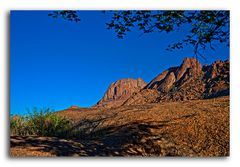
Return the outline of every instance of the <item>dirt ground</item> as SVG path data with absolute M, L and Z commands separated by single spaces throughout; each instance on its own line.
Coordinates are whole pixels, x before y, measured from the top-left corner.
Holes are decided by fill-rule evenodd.
M 115 108 L 105 109 L 73 109 L 65 110 L 55 113 L 72 119 L 75 123 L 75 127 L 71 131 L 81 129 L 84 133 L 79 134 L 79 137 L 62 139 L 55 137 L 50 137 L 28 136 L 23 137 L 17 136 L 11 136 L 10 143 L 10 155 L 15 157 L 24 156 L 116 156 L 195 156 L 199 157 L 212 156 L 229 156 L 229 102 L 229 96 L 219 98 L 204 100 L 198 100 L 179 102 L 165 102 L 157 104 L 150 104 L 127 106 L 123 106 Z

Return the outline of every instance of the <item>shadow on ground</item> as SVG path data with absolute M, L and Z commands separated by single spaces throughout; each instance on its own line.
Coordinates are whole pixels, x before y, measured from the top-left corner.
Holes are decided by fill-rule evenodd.
M 229 156 L 229 97 L 224 98 L 174 103 L 167 103 L 156 105 L 131 106 L 118 108 L 99 112 L 95 111 L 76 112 L 72 117 L 76 118 L 75 126 L 68 130 L 67 133 L 60 137 L 50 137 L 28 136 L 23 137 L 17 136 L 11 136 L 10 149 L 11 156 L 102 156 L 181 156 L 214 157 Z
M 65 139 L 54 137 L 49 137 L 27 136 L 23 137 L 17 136 L 11 136 L 11 149 L 16 148 L 25 148 L 31 151 L 47 152 L 54 156 L 114 156 L 135 155 L 139 155 L 139 156 L 143 154 L 142 150 L 138 149 L 139 150 L 127 149 L 134 145 L 142 145 L 143 143 L 142 139 L 151 136 L 150 129 L 155 128 L 160 128 L 164 126 L 168 126 L 166 122 L 156 124 L 148 125 L 135 122 L 130 125 L 125 125 L 114 127 L 112 126 L 100 129 L 91 130 L 86 132 L 85 135 L 74 137 L 74 139 Z M 147 144 L 148 152 L 154 152 L 154 155 L 161 154 L 161 149 L 158 147 L 153 147 L 153 143 L 148 142 Z M 97 120 L 93 120 L 93 124 L 95 124 Z M 91 124 L 90 122 L 87 123 Z
M 189 119 L 197 115 L 193 114 L 191 115 L 185 115 L 181 117 L 170 120 L 155 122 L 146 122 L 144 123 L 136 122 L 119 126 L 110 126 L 102 128 L 97 128 L 105 119 L 102 118 L 97 120 L 87 120 L 81 121 L 81 123 L 75 126 L 71 131 L 78 129 L 82 130 L 81 135 L 73 137 L 70 139 L 65 138 L 65 139 L 54 137 L 46 137 L 28 136 L 24 137 L 14 136 L 11 137 L 11 148 L 23 148 L 28 149 L 28 152 L 34 151 L 50 153 L 53 156 L 132 156 L 130 155 L 139 156 L 184 156 L 184 152 L 181 152 L 178 145 L 172 140 L 173 136 L 167 132 L 168 127 L 173 126 L 177 127 L 175 122 L 180 120 Z M 183 148 L 187 152 L 186 155 L 196 156 L 198 154 L 189 146 Z M 95 125 L 89 128 L 86 125 Z

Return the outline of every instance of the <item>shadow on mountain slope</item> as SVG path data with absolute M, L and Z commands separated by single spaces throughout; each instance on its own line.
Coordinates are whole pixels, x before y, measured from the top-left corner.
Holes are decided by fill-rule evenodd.
M 69 133 L 64 139 L 55 137 L 47 137 L 29 136 L 23 137 L 15 136 L 11 136 L 11 147 L 10 151 L 12 156 L 229 156 L 229 96 L 226 97 L 206 100 L 199 100 L 183 102 L 175 102 L 158 104 L 131 106 L 113 108 L 102 111 L 93 110 L 81 112 L 77 111 L 70 111 L 70 115 L 76 124 L 73 128 L 69 129 Z M 68 111 L 58 113 L 69 117 Z

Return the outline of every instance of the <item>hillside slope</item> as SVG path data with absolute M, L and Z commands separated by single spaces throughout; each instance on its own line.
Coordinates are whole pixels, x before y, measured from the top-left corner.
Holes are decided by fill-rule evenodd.
M 56 113 L 72 119 L 76 123 L 75 130 L 81 130 L 82 132 L 77 138 L 63 139 L 52 137 L 37 137 L 31 136 L 23 137 L 11 136 L 11 147 L 10 151 L 12 156 L 229 156 L 229 96 L 210 99 L 179 102 L 165 102 L 153 104 L 122 106 L 109 109 L 82 109 L 66 110 Z
M 141 90 L 133 95 L 124 102 L 124 105 L 130 105 L 150 103 L 157 103 L 165 101 L 169 102 L 172 101 L 183 101 L 190 100 L 205 99 L 229 95 L 229 76 L 230 64 L 229 60 L 223 61 L 218 60 L 211 64 L 202 66 L 196 59 L 192 58 L 185 58 L 183 62 L 180 66 L 176 67 L 172 67 L 166 70 L 153 79 L 150 83 Z

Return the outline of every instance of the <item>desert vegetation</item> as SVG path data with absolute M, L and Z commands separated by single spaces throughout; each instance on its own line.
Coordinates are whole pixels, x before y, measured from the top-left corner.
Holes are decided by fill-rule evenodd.
M 68 119 L 62 116 L 57 115 L 52 112 L 49 108 L 45 109 L 40 109 L 34 108 L 29 114 L 22 116 L 11 116 L 10 119 L 10 129 L 11 135 L 15 135 L 24 136 L 28 135 L 47 136 L 57 136 L 61 137 L 66 135 L 68 129 L 72 127 L 72 122 Z

